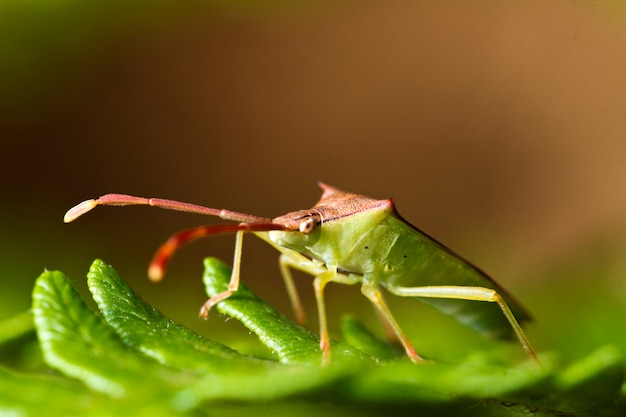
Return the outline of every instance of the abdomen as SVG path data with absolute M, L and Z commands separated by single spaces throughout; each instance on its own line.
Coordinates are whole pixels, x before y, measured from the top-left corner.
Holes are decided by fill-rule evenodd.
M 382 268 L 377 271 L 379 275 L 377 282 L 384 287 L 457 286 L 473 286 L 493 289 L 504 298 L 520 324 L 530 320 L 530 316 L 520 304 L 497 283 L 482 271 L 444 246 L 411 225 L 398 218 L 390 217 L 384 222 L 388 232 L 398 236 L 390 247 Z M 470 300 L 423 298 L 415 298 L 432 305 L 444 312 L 453 316 L 463 323 L 485 334 L 499 338 L 514 338 L 514 334 L 509 323 L 496 303 Z

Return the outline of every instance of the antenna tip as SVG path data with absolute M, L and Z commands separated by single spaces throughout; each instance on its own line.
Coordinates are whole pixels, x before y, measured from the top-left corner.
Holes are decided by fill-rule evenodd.
M 64 217 L 64 222 L 69 223 L 73 221 L 84 214 L 90 211 L 98 205 L 98 201 L 92 199 L 81 202 L 67 211 Z
M 151 282 L 158 282 L 162 280 L 163 279 L 164 271 L 162 267 L 154 263 L 149 266 L 148 272 L 148 276 Z

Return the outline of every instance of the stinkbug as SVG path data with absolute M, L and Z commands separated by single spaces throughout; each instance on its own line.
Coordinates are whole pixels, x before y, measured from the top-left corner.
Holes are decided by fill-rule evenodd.
M 240 223 L 203 226 L 183 231 L 174 235 L 158 249 L 149 267 L 149 277 L 156 282 L 162 278 L 167 263 L 181 245 L 202 237 L 236 232 L 233 271 L 227 290 L 210 298 L 201 308 L 200 316 L 206 318 L 212 306 L 230 297 L 239 288 L 243 233 L 250 231 L 280 251 L 279 266 L 298 322 L 304 322 L 303 308 L 292 280 L 291 269 L 297 269 L 314 276 L 313 283 L 319 318 L 320 347 L 324 364 L 330 360 L 330 340 L 327 327 L 324 290 L 328 283 L 361 284 L 361 292 L 369 299 L 400 341 L 410 359 L 416 363 L 422 360 L 390 311 L 384 300 L 380 287 L 397 296 L 418 298 L 457 318 L 461 322 L 485 334 L 503 339 L 516 337 L 529 356 L 537 361 L 537 356 L 519 323 L 530 321 L 530 316 L 522 306 L 498 284 L 481 270 L 403 219 L 395 208 L 392 199 L 378 200 L 342 191 L 320 182 L 323 191 L 321 199 L 310 209 L 296 211 L 271 219 L 227 210 L 210 208 L 171 200 L 138 197 L 120 194 L 111 194 L 82 202 L 68 211 L 63 219 L 67 224 L 99 205 L 110 206 L 145 205 L 217 217 Z

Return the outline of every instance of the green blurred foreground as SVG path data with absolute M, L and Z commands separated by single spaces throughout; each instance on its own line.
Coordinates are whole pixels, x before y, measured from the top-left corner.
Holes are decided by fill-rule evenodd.
M 222 313 L 241 321 L 270 351 L 267 358 L 244 355 L 224 345 L 200 336 L 172 321 L 142 301 L 110 267 L 96 260 L 88 273 L 88 286 L 101 314 L 94 312 L 77 293 L 66 276 L 56 271 L 43 272 L 34 286 L 32 314 L 23 314 L 0 323 L 0 340 L 4 361 L 0 371 L 0 411 L 2 415 L 147 416 L 256 415 L 317 415 L 322 412 L 332 416 L 354 415 L 414 415 L 419 412 L 455 415 L 546 415 L 613 416 L 626 414 L 625 362 L 618 348 L 605 346 L 569 364 L 560 364 L 556 354 L 541 354 L 543 368 L 529 361 L 519 363 L 488 352 L 477 353 L 457 363 L 438 361 L 425 365 L 412 364 L 398 349 L 377 339 L 359 323 L 349 318 L 343 320 L 343 341 L 334 341 L 331 366 L 320 366 L 319 340 L 316 335 L 286 319 L 245 287 L 215 307 Z M 209 257 L 205 262 L 205 285 L 209 296 L 225 290 L 231 271 L 217 260 Z

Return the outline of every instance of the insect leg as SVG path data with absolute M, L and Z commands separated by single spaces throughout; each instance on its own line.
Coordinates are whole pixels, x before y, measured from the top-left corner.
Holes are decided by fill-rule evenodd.
M 328 331 L 324 295 L 324 289 L 327 283 L 332 281 L 344 284 L 354 284 L 362 280 L 360 275 L 349 275 L 337 272 L 337 268 L 329 267 L 319 261 L 310 259 L 295 251 L 275 245 L 270 241 L 269 243 L 276 247 L 282 254 L 279 260 L 281 269 L 289 291 L 289 285 L 293 285 L 290 268 L 293 268 L 314 276 L 314 287 L 319 319 L 320 335 L 320 348 L 323 354 L 323 363 L 328 364 L 330 360 L 330 340 Z M 297 315 L 297 306 L 293 305 Z M 291 280 L 291 284 L 286 282 Z
M 370 283 L 364 283 L 361 288 L 362 293 L 374 304 L 379 313 L 390 326 L 404 348 L 408 357 L 414 362 L 419 362 L 424 360 L 418 355 L 409 339 L 404 333 L 391 313 L 384 300 L 381 291 L 377 285 Z
M 173 235 L 163 244 L 159 248 L 153 257 L 148 270 L 148 274 L 151 280 L 155 282 L 160 281 L 163 277 L 166 267 L 177 250 L 182 246 L 201 238 L 235 232 L 241 231 L 258 233 L 262 231 L 273 230 L 283 226 L 274 224 L 252 224 L 242 223 L 240 224 L 225 224 L 202 226 L 190 229 L 184 230 Z
M 384 315 L 380 311 L 378 308 L 375 308 L 375 312 L 379 318 L 380 321 L 383 327 L 383 330 L 385 334 L 386 338 L 388 342 L 396 345 L 401 344 L 401 342 L 396 333 L 395 330 Z
M 317 275 L 314 280 L 314 284 L 315 296 L 317 304 L 320 330 L 320 347 L 323 356 L 322 358 L 323 364 L 328 364 L 330 361 L 330 339 L 328 331 L 324 295 L 324 289 L 327 283 L 331 282 L 337 274 L 336 269 L 329 269 L 327 272 Z
M 479 301 L 496 302 L 507 319 L 523 348 L 531 358 L 538 362 L 538 358 L 527 337 L 502 296 L 492 289 L 482 287 L 460 286 L 426 286 L 424 287 L 388 287 L 389 291 L 394 294 L 400 296 L 435 298 L 457 299 Z
M 240 230 L 236 234 L 235 250 L 234 254 L 233 267 L 230 281 L 227 290 L 212 297 L 204 303 L 200 311 L 200 317 L 206 319 L 212 306 L 230 297 L 235 292 L 238 290 L 240 279 L 240 268 L 242 252 L 242 244 L 244 231 Z
M 297 323 L 301 325 L 306 324 L 306 316 L 296 288 L 294 284 L 292 275 L 290 269 L 293 265 L 293 259 L 282 253 L 279 258 L 279 266 L 287 291 L 291 304 L 295 314 Z

